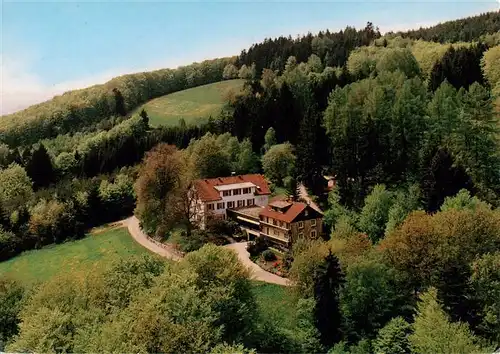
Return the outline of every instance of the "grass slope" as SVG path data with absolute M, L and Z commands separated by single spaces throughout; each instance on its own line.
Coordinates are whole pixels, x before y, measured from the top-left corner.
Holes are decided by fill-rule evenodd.
M 295 298 L 290 289 L 282 286 L 256 281 L 252 289 L 255 296 L 258 307 L 261 314 L 277 326 L 287 330 L 293 331 L 297 327 L 296 314 Z
M 170 125 L 176 125 L 182 117 L 187 124 L 200 124 L 206 121 L 210 115 L 215 116 L 219 114 L 222 107 L 225 102 L 225 97 L 226 93 L 232 90 L 238 92 L 243 86 L 244 80 L 229 80 L 211 84 L 200 86 L 166 95 L 152 100 L 139 107 L 135 112 L 139 112 L 144 108 L 147 112 L 150 119 L 151 126 Z
M 93 266 L 97 266 L 101 267 L 118 259 L 148 253 L 148 251 L 134 241 L 125 228 L 116 228 L 105 231 L 91 234 L 82 239 L 57 245 L 52 245 L 42 249 L 29 251 L 7 261 L 0 263 L 0 275 L 7 275 L 14 278 L 27 285 L 40 281 L 44 281 L 57 274 L 65 272 L 72 272 L 84 269 L 91 271 Z

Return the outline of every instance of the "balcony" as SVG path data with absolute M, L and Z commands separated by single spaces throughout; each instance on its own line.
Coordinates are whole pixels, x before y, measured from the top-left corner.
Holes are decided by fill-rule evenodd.
M 268 234 L 261 230 L 260 231 L 260 235 L 275 240 L 285 243 L 288 243 L 290 240 L 290 235 L 288 232 L 284 237 L 280 235 L 272 235 Z
M 290 231 L 290 229 L 285 227 L 282 227 L 278 225 L 275 225 L 271 223 L 266 222 L 262 220 L 260 220 L 260 223 L 264 225 L 269 226 L 271 227 L 280 229 L 284 231 Z

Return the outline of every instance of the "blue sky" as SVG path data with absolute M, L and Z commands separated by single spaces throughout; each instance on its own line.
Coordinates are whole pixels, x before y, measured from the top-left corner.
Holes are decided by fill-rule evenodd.
M 254 2 L 232 1 L 221 2 L 109 1 L 64 2 L 60 1 L 10 1 L 1 0 L 2 4 L 1 45 L 2 67 L 2 113 L 9 112 L 48 98 L 66 90 L 103 82 L 119 74 L 180 65 L 209 58 L 238 54 L 244 48 L 266 37 L 291 34 L 295 35 L 327 28 L 337 30 L 348 25 L 360 27 L 370 20 L 384 31 L 392 29 L 397 30 L 429 25 L 442 21 L 500 9 L 497 0 L 483 1 L 448 1 L 444 2 L 420 1 L 397 2 L 393 1 L 323 1 L 319 2 L 295 1 Z

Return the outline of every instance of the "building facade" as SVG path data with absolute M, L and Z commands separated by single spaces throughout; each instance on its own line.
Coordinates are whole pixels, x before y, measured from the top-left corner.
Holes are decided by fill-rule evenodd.
M 240 224 L 241 228 L 247 234 L 249 241 L 258 237 L 263 237 L 270 243 L 275 246 L 282 249 L 289 249 L 297 239 L 301 238 L 314 239 L 321 237 L 323 230 L 322 221 L 323 215 L 305 203 L 281 200 L 272 202 L 263 207 L 251 207 L 233 210 L 228 210 L 228 216 Z
M 259 215 L 260 227 L 260 235 L 278 246 L 282 248 L 290 248 L 293 243 L 298 239 L 306 238 L 307 239 L 319 239 L 323 233 L 322 222 L 323 215 L 307 204 L 299 202 L 283 201 L 276 201 L 263 208 Z
M 203 229 L 206 224 L 207 218 L 212 217 L 227 219 L 227 209 L 234 209 L 257 206 L 267 206 L 271 192 L 267 182 L 263 176 L 259 174 L 249 174 L 236 176 L 196 180 L 193 186 L 194 200 L 193 209 L 193 218 Z

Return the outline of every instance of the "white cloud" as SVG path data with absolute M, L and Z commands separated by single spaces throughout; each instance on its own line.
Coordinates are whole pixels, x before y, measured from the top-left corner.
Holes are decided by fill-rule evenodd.
M 66 81 L 55 85 L 48 85 L 43 82 L 40 77 L 32 72 L 25 62 L 11 58 L 7 58 L 2 55 L 1 60 L 1 79 L 0 102 L 1 114 L 8 114 L 22 109 L 34 104 L 45 101 L 55 96 L 70 90 L 81 88 L 104 82 L 122 73 L 118 72 L 105 72 L 89 77 L 77 80 Z

